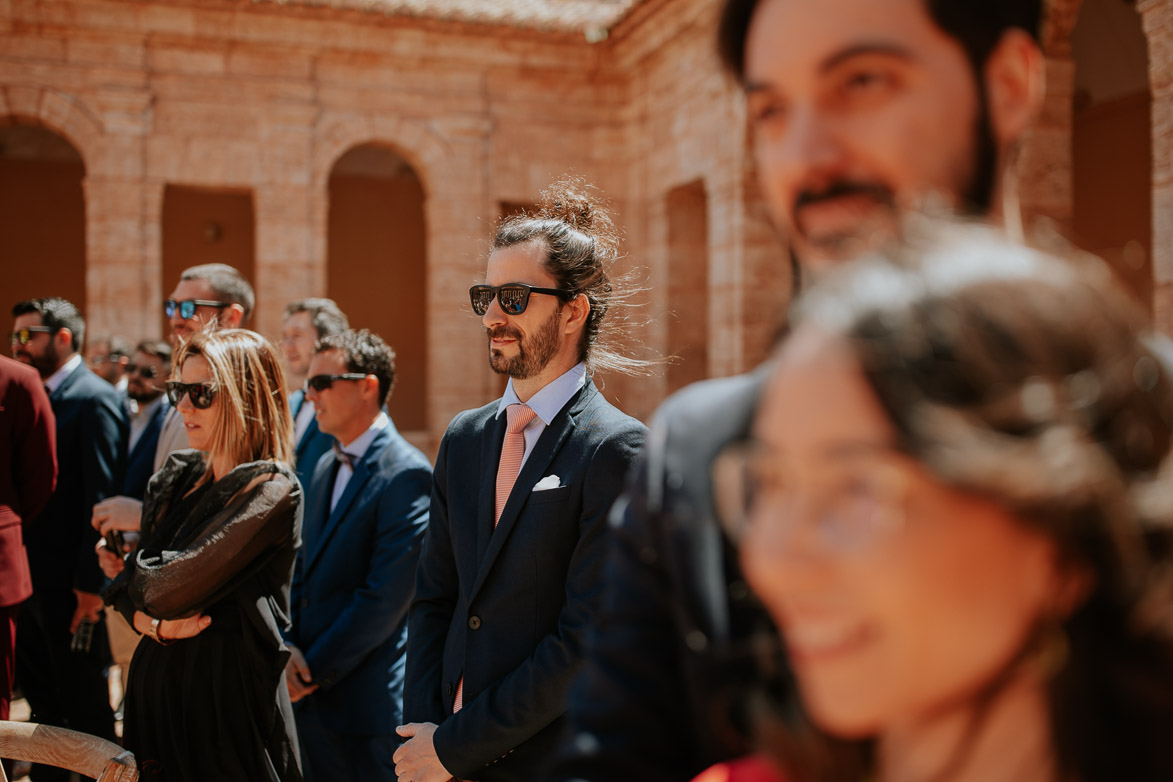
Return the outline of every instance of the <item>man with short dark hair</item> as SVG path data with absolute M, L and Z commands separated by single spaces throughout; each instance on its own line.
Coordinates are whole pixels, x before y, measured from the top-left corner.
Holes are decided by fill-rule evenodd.
M 745 90 L 758 178 L 771 220 L 785 238 L 805 274 L 814 274 L 897 237 L 902 212 L 936 200 L 958 210 L 1003 220 L 1011 233 L 1020 231 L 1011 166 L 1019 141 L 1042 103 L 1043 57 L 1037 41 L 1041 0 L 725 0 L 718 43 L 725 64 Z M 727 444 L 746 435 L 761 383 L 759 374 L 696 383 L 668 400 L 656 415 L 648 449 L 619 503 L 604 606 L 584 671 L 572 690 L 569 730 L 553 780 L 635 779 L 650 782 L 689 780 L 713 763 L 750 750 L 743 717 L 726 707 L 737 687 L 755 678 L 754 661 L 777 635 L 741 579 L 736 554 L 715 525 L 709 470 L 714 456 Z
M 27 529 L 26 541 L 34 593 L 22 608 L 17 646 L 17 679 L 31 706 L 33 721 L 69 728 L 114 740 L 114 727 L 104 672 L 110 658 L 99 592 L 104 580 L 93 552 L 98 536 L 88 523 L 95 503 L 117 491 L 123 478 L 127 426 L 121 394 L 87 369 L 78 351 L 85 337 L 85 322 L 75 306 L 60 297 L 22 301 L 12 309 L 15 318 L 12 345 L 15 358 L 37 369 L 45 384 L 56 420 L 56 441 L 59 469 L 57 486 L 45 508 Z M 67 778 L 69 773 L 35 766 L 33 779 Z M 72 646 L 70 634 L 79 631 Z
M 303 536 L 292 587 L 292 628 L 288 634 L 291 657 L 285 672 L 297 722 L 306 781 L 392 779 L 394 772 L 393 752 L 400 743 L 394 729 L 401 723 L 404 667 L 407 648 L 407 618 L 421 542 L 427 525 L 432 472 L 426 457 L 400 435 L 383 409 L 394 385 L 394 351 L 378 336 L 364 329 L 323 336 L 309 363 L 308 396 L 323 432 L 340 442 L 339 450 L 321 456 L 308 486 Z
M 130 431 L 128 444 L 127 471 L 121 494 L 141 501 L 144 497 L 147 483 L 154 472 L 154 457 L 161 429 L 169 408 L 164 386 L 170 376 L 172 349 L 169 343 L 158 341 L 145 341 L 138 344 L 126 368 L 128 383 L 126 393 L 133 406 L 130 415 Z
M 333 446 L 334 438 L 320 430 L 316 420 L 313 401 L 307 398 L 302 386 L 319 339 L 345 332 L 349 327 L 346 316 L 330 298 L 309 298 L 294 301 L 286 306 L 281 342 L 289 388 L 296 389 L 289 395 L 295 426 L 294 438 L 297 476 L 308 491 L 312 472 L 321 456 Z M 312 499 L 307 495 L 307 508 Z
M 127 384 L 125 369 L 129 361 L 132 348 L 129 340 L 119 335 L 101 335 L 91 338 L 85 346 L 84 357 L 87 364 L 94 373 L 116 387 L 120 392 L 125 393 Z
M 238 270 L 225 264 L 205 264 L 185 269 L 170 297 L 163 302 L 163 310 L 171 325 L 170 340 L 174 348 L 200 329 L 237 328 L 244 326 L 254 306 L 254 294 L 251 286 Z M 92 523 L 104 536 L 109 530 L 132 531 L 140 529 L 141 501 L 133 497 L 119 496 L 107 499 L 96 506 Z M 158 470 L 173 451 L 189 448 L 182 418 L 175 409 L 169 407 L 162 423 L 154 454 L 153 472 Z

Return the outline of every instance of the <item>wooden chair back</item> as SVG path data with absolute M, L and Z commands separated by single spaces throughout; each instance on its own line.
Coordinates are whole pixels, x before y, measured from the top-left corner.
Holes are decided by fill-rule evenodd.
M 133 754 L 106 740 L 77 731 L 25 722 L 0 721 L 0 757 L 15 760 L 24 760 L 70 770 L 100 782 L 137 782 L 139 775 Z M 6 782 L 4 770 L 0 766 L 0 782 Z

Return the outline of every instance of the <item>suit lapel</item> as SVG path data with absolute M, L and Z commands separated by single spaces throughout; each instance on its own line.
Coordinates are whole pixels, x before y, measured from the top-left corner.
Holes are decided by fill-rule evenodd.
M 498 555 L 516 524 L 534 486 L 546 472 L 553 460 L 575 428 L 575 417 L 585 407 L 596 392 L 590 380 L 569 402 L 566 407 L 544 431 L 523 466 L 503 510 L 496 529 L 492 530 L 487 548 L 479 563 L 477 578 L 470 597 L 475 597 Z M 497 445 L 498 458 L 493 461 L 493 473 L 488 502 L 489 524 L 491 530 L 496 466 L 499 460 L 500 444 Z
M 507 424 L 507 416 L 503 414 L 498 417 L 490 417 L 483 428 L 481 460 L 482 470 L 476 503 L 477 511 L 476 531 L 477 537 L 477 563 L 482 562 L 494 534 L 493 515 L 495 507 L 495 490 L 496 474 Z
M 320 493 L 324 498 L 325 503 L 321 510 L 324 515 L 328 511 L 328 517 L 315 542 L 314 548 L 310 551 L 305 570 L 307 574 L 328 544 L 331 537 L 338 527 L 366 483 L 378 470 L 378 458 L 391 440 L 391 430 L 389 426 L 377 434 L 362 458 L 353 468 L 353 472 L 334 510 L 329 512 L 329 502 L 334 490 L 332 485 Z

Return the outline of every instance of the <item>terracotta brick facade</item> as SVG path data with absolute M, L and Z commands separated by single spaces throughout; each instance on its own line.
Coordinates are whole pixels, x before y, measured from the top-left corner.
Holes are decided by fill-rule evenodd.
M 660 353 L 682 338 L 704 340 L 705 376 L 726 375 L 751 367 L 764 356 L 790 293 L 788 264 L 763 216 L 748 157 L 742 99 L 717 66 L 712 48 L 717 0 L 648 0 L 637 5 L 597 43 L 577 34 L 392 16 L 346 9 L 223 0 L 0 0 L 0 123 L 36 123 L 68 139 L 84 160 L 86 312 L 93 329 L 145 336 L 159 333 L 158 305 L 175 280 L 163 279 L 161 225 L 166 185 L 250 192 L 255 216 L 256 329 L 275 335 L 287 300 L 327 293 L 328 184 L 335 162 L 358 144 L 385 144 L 410 165 L 424 187 L 427 267 L 427 428 L 412 437 L 430 448 L 456 411 L 486 402 L 501 386 L 486 366 L 482 333 L 463 292 L 483 270 L 486 237 L 503 204 L 532 203 L 541 188 L 566 171 L 584 175 L 612 199 L 626 234 L 627 265 L 646 268 L 643 316 L 649 321 L 632 334 Z M 1064 46 L 1079 0 L 1058 0 L 1047 42 L 1050 93 L 1044 115 L 1023 151 L 1021 197 L 1026 212 L 1068 221 L 1072 210 L 1070 135 L 1073 64 Z M 1140 0 L 1151 57 L 1154 149 L 1154 271 L 1157 316 L 1166 328 L 1173 324 L 1173 7 L 1166 0 Z M 672 251 L 672 193 L 687 187 L 700 201 L 706 247 L 685 259 Z M 632 413 L 646 418 L 669 390 L 668 374 L 649 380 L 606 379 L 607 391 Z M 693 275 L 705 288 L 701 303 L 679 312 L 668 293 L 676 273 Z

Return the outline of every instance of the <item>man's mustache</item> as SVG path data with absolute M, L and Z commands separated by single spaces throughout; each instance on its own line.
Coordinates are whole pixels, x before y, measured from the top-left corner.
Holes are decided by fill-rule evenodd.
M 852 196 L 864 196 L 882 205 L 895 206 L 895 195 L 890 189 L 877 183 L 857 182 L 846 180 L 839 180 L 824 188 L 818 189 L 803 189 L 796 197 L 792 212 L 796 214 L 805 207 L 825 201 Z
M 487 339 L 512 339 L 520 341 L 521 334 L 512 327 L 505 325 L 491 327 L 486 329 Z

